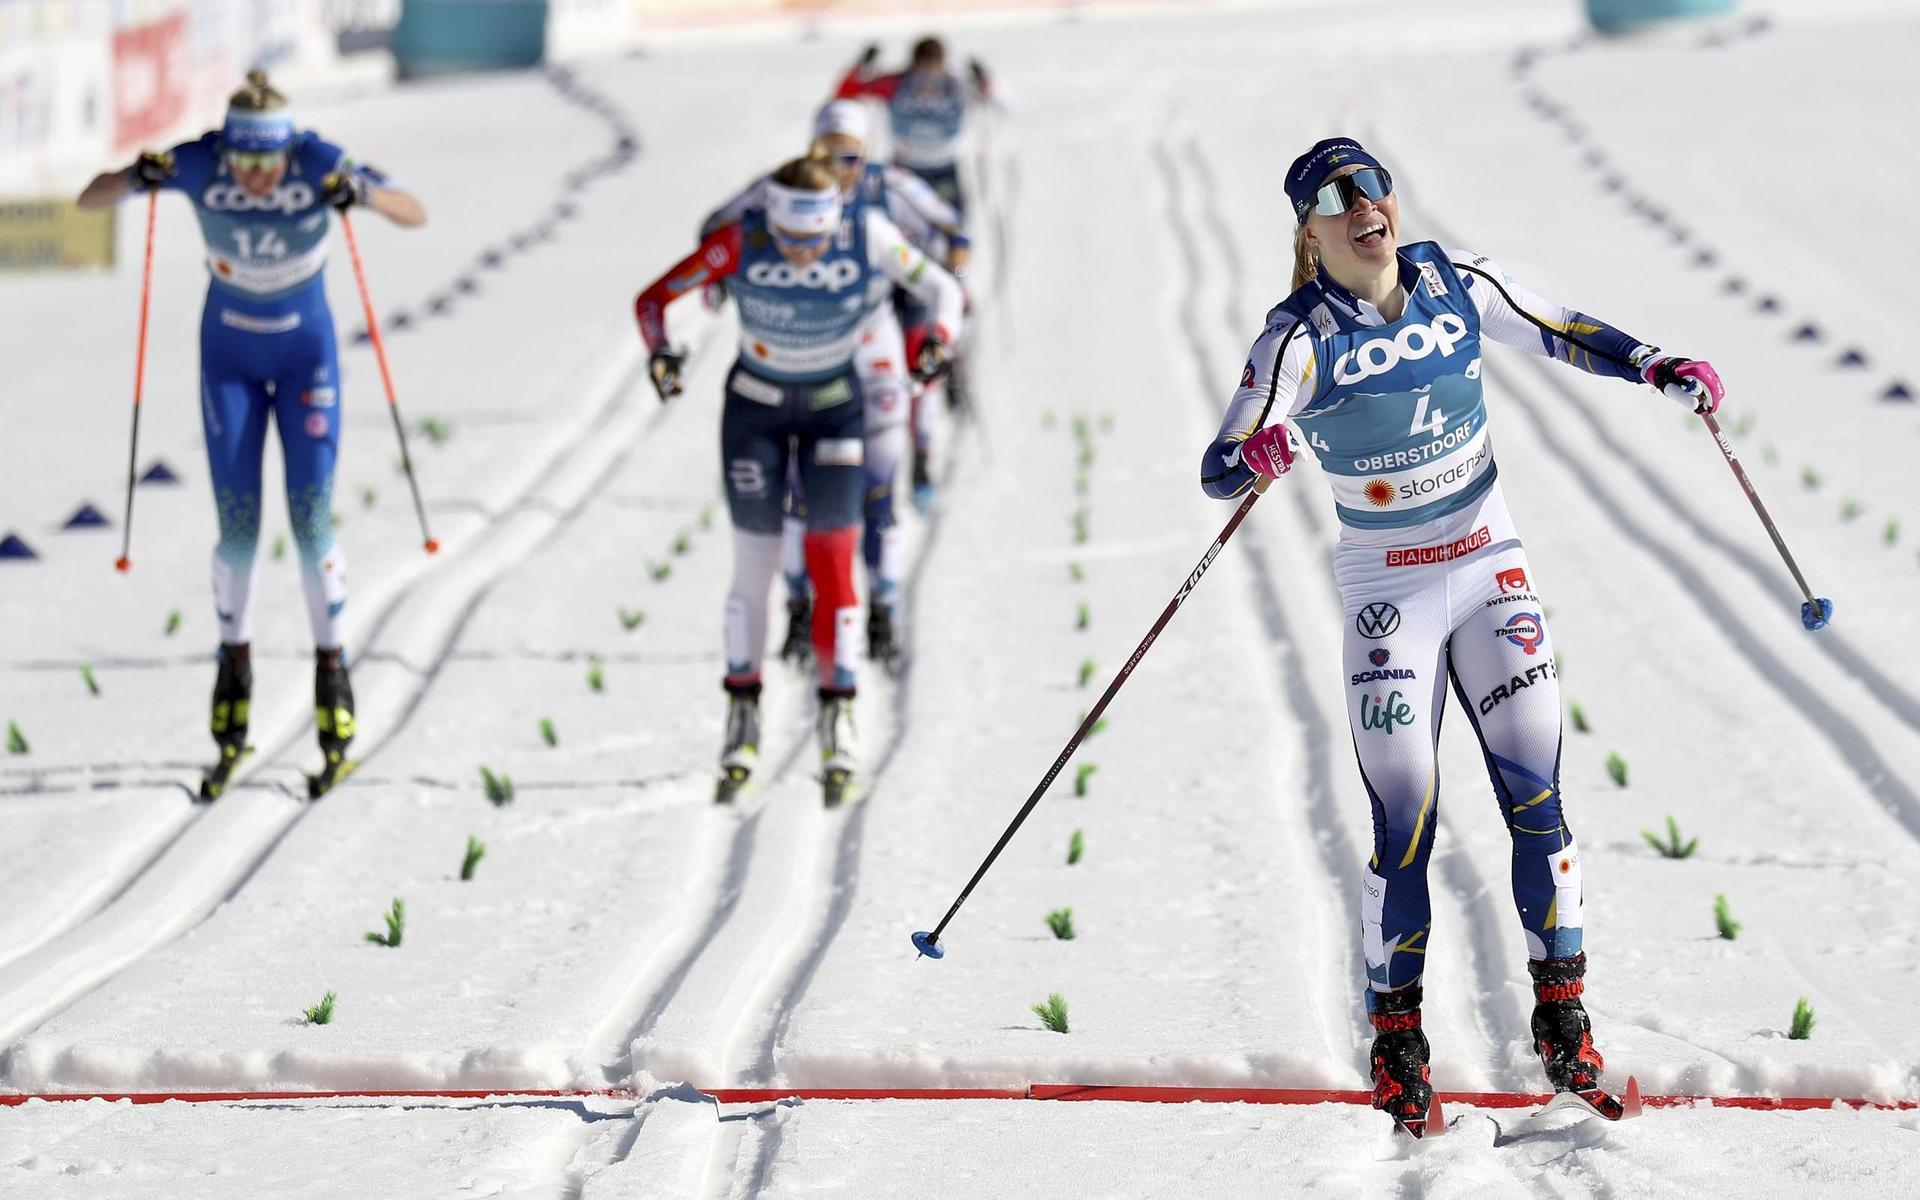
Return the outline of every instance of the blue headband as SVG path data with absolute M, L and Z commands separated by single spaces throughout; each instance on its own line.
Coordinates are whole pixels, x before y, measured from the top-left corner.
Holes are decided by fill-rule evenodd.
M 1286 177 L 1285 191 L 1292 204 L 1297 223 L 1303 223 L 1318 191 L 1334 173 L 1347 166 L 1379 167 L 1383 165 L 1352 138 L 1336 137 L 1321 140 L 1293 162 Z
M 222 137 L 226 150 L 243 153 L 262 153 L 286 150 L 293 138 L 294 128 L 291 114 L 285 109 L 269 112 L 228 109 L 222 131 Z

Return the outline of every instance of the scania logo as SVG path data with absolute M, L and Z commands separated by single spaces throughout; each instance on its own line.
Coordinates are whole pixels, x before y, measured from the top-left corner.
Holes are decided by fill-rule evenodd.
M 1466 323 L 1455 313 L 1443 313 L 1428 324 L 1409 324 L 1392 337 L 1370 339 L 1340 357 L 1333 368 L 1337 383 L 1350 385 L 1389 371 L 1404 361 L 1415 361 L 1426 358 L 1437 350 L 1444 356 L 1451 356 L 1456 345 L 1468 335 Z
M 1387 637 L 1396 631 L 1401 621 L 1401 613 L 1392 603 L 1376 602 L 1365 606 L 1356 617 L 1356 629 L 1363 636 L 1376 639 Z
M 315 198 L 312 187 L 303 180 L 280 185 L 266 195 L 254 196 L 236 183 L 214 184 L 203 193 L 203 204 L 212 211 L 244 212 L 252 211 L 296 213 L 311 206 Z
M 814 262 L 802 268 L 797 268 L 785 261 L 775 263 L 763 262 L 753 264 L 746 271 L 746 281 L 757 285 L 773 287 L 798 287 L 817 288 L 836 293 L 856 283 L 860 276 L 860 267 L 852 260 L 845 257 L 828 262 Z

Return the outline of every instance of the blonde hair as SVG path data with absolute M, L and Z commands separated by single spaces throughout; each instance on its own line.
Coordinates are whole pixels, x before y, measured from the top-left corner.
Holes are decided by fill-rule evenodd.
M 230 95 L 229 106 L 234 109 L 251 112 L 268 112 L 286 108 L 289 102 L 287 97 L 271 85 L 266 71 L 258 68 L 247 72 L 245 85 Z
M 1294 254 L 1295 262 L 1291 286 L 1292 290 L 1297 290 L 1315 278 L 1319 268 L 1318 256 L 1311 246 L 1306 227 L 1304 223 L 1297 227 L 1294 239 Z
M 772 174 L 771 181 L 784 187 L 807 191 L 838 190 L 839 182 L 824 152 L 816 153 L 810 150 L 809 155 L 786 162 Z

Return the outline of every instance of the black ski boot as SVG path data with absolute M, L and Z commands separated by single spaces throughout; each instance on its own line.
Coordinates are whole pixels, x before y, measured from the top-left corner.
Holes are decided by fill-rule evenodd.
M 1604 1061 L 1592 1044 L 1589 1018 L 1579 997 L 1583 994 L 1586 958 L 1583 952 L 1571 958 L 1528 961 L 1537 1003 L 1531 1018 L 1531 1037 L 1554 1090 L 1585 1092 L 1598 1087 Z
M 1417 1138 L 1424 1137 L 1433 1099 L 1429 1068 L 1430 1048 L 1421 1028 L 1422 989 L 1416 985 L 1388 992 L 1368 991 L 1368 1020 L 1376 1032 L 1371 1051 L 1372 1105 L 1393 1117 L 1397 1127 Z
M 718 804 L 731 802 L 748 781 L 757 762 L 760 727 L 759 699 L 761 692 L 761 683 L 728 683 L 722 682 L 729 697 L 724 745 L 721 760 L 721 776 L 717 786 L 715 799 Z
M 879 663 L 890 673 L 897 671 L 901 652 L 893 622 L 893 607 L 889 604 L 875 602 L 870 606 L 867 629 L 869 659 Z
M 346 751 L 356 732 L 353 697 L 343 649 L 316 650 L 315 713 L 319 745 L 323 755 L 323 764 L 319 774 L 307 777 L 310 800 L 323 796 L 358 764 L 346 757 Z
M 808 596 L 789 597 L 787 604 L 789 624 L 780 652 L 781 660 L 790 662 L 797 667 L 804 668 L 812 659 L 811 626 L 811 602 Z
M 248 749 L 247 740 L 252 679 L 249 643 L 223 644 L 218 653 L 218 671 L 212 699 L 210 729 L 219 750 L 220 760 L 205 772 L 199 792 L 201 800 L 215 800 L 221 795 Z
M 936 489 L 931 477 L 928 451 L 916 448 L 913 454 L 911 469 L 912 493 L 914 505 L 921 514 L 930 511 L 936 499 Z

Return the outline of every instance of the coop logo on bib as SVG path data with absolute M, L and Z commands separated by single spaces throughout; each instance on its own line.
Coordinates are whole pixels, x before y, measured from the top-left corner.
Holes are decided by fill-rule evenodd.
M 236 183 L 216 184 L 207 188 L 202 197 L 202 202 L 209 210 L 217 212 L 242 212 L 251 211 L 296 213 L 309 207 L 315 202 L 312 186 L 303 181 L 293 181 L 279 186 L 265 195 L 254 196 Z
M 1351 385 L 1390 371 L 1404 361 L 1419 361 L 1438 351 L 1444 356 L 1451 356 L 1459 342 L 1469 336 L 1466 322 L 1454 313 L 1443 313 L 1427 324 L 1409 324 L 1392 337 L 1372 338 L 1337 359 L 1333 371 L 1337 383 Z
M 843 258 L 828 262 L 815 262 L 799 269 L 787 262 L 771 263 L 767 262 L 755 263 L 746 270 L 746 278 L 750 283 L 772 287 L 799 287 L 818 288 L 836 293 L 856 283 L 860 276 L 860 267 L 850 259 Z

